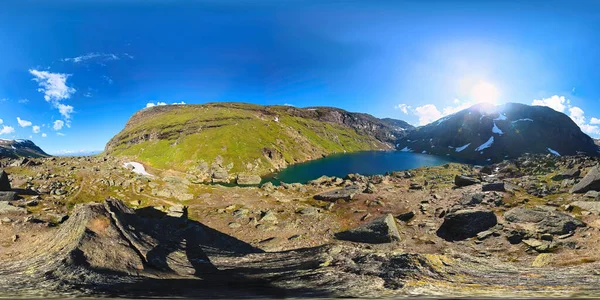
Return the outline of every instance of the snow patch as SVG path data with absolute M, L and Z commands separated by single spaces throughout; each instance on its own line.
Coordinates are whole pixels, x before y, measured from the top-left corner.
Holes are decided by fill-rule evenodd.
M 503 131 L 497 127 L 496 123 L 495 122 L 493 123 L 494 125 L 492 129 L 492 132 L 500 135 L 503 135 Z
M 400 152 L 413 152 L 412 148 L 411 150 L 408 146 L 400 150 Z
M 494 141 L 494 137 L 492 135 L 489 140 L 475 149 L 475 151 L 481 151 L 490 147 L 491 147 Z
M 458 146 L 455 150 L 456 152 L 460 152 L 464 150 L 468 147 L 469 147 L 471 143 L 469 143 L 463 146 L 459 147 Z
M 524 119 L 519 119 L 511 122 L 514 124 L 518 122 L 526 121 L 533 122 L 533 120 L 529 118 L 522 118 Z
M 422 154 L 427 154 L 427 151 L 423 150 L 425 151 L 422 151 Z
M 133 168 L 132 172 L 136 173 L 137 174 L 151 177 L 155 177 L 154 176 L 146 172 L 145 168 L 142 164 L 135 162 L 127 162 L 122 165 L 126 168 L 129 168 L 131 165 Z
M 548 151 L 552 154 L 557 156 L 561 156 L 558 152 L 550 148 L 547 148 Z

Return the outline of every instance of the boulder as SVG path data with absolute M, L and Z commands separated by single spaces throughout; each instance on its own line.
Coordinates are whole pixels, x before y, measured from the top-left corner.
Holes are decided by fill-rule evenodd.
M 588 191 L 592 190 L 596 191 L 600 191 L 600 166 L 595 166 L 589 171 L 585 177 L 570 190 L 570 193 L 585 193 Z
M 368 223 L 352 229 L 334 234 L 337 239 L 363 243 L 373 243 L 371 244 L 387 243 L 400 240 L 399 232 L 394 217 L 390 214 L 388 214 L 377 218 Z
M 460 201 L 460 204 L 464 206 L 473 206 L 482 203 L 485 197 L 485 193 L 469 193 L 463 195 Z
M 16 192 L 8 191 L 4 191 L 0 192 L 0 201 L 12 201 L 17 199 L 17 194 Z
M 12 205 L 7 202 L 0 202 L 0 214 L 11 213 L 20 213 L 24 214 L 28 212 L 27 211 L 25 208 L 17 207 Z
M 497 218 L 493 211 L 485 210 L 459 210 L 448 214 L 444 218 L 444 222 L 437 231 L 437 235 L 442 238 L 449 241 L 462 240 L 477 236 L 478 233 L 488 230 L 497 224 Z
M 581 172 L 579 169 L 571 169 L 566 171 L 565 171 L 558 174 L 552 177 L 552 180 L 557 181 L 561 181 L 566 179 L 570 179 L 577 178 L 580 176 Z
M 455 178 L 455 185 L 459 187 L 469 186 L 472 185 L 480 183 L 480 181 L 474 178 L 466 176 L 461 175 L 457 175 Z
M 592 201 L 577 201 L 570 204 L 570 206 L 574 207 L 578 207 L 583 210 L 591 212 L 596 214 L 600 214 L 600 202 Z
M 4 170 L 0 170 L 0 191 L 11 191 L 11 187 L 9 179 L 7 174 Z
M 482 191 L 486 192 L 487 191 L 493 191 L 502 192 L 506 192 L 505 182 L 501 182 L 499 183 L 494 183 L 484 184 L 482 187 Z
M 410 212 L 403 213 L 397 216 L 397 217 L 399 220 L 407 222 L 412 219 L 415 215 L 414 211 L 408 211 Z
M 314 196 L 314 199 L 319 200 L 329 201 L 344 200 L 349 201 L 353 199 L 356 194 L 360 193 L 361 190 L 359 186 L 355 185 L 350 185 L 352 186 L 347 186 L 343 188 L 327 192 L 322 193 Z
M 238 185 L 258 185 L 260 184 L 262 180 L 260 176 L 256 175 L 238 174 L 237 177 L 236 181 Z
M 229 175 L 227 171 L 223 169 L 217 169 L 219 170 L 215 170 L 212 175 L 212 181 L 216 183 L 228 183 L 229 181 Z
M 515 208 L 505 213 L 504 217 L 506 221 L 513 223 L 531 223 L 535 224 L 536 229 L 539 233 L 560 234 L 566 234 L 576 229 L 576 228 L 586 226 L 583 222 L 575 218 L 568 214 L 538 207 L 533 209 L 521 208 Z

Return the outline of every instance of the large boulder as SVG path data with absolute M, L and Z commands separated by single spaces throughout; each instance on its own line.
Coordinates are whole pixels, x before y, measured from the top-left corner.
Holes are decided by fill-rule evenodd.
M 577 178 L 580 176 L 581 172 L 579 169 L 571 169 L 560 173 L 552 177 L 552 180 L 557 181 L 561 181 L 567 179 Z
M 515 208 L 505 213 L 504 218 L 507 221 L 513 223 L 533 223 L 538 233 L 560 234 L 558 235 L 566 234 L 576 229 L 576 228 L 586 226 L 583 222 L 575 218 L 568 214 L 555 211 L 548 209 L 538 207 L 533 209 L 523 208 Z
M 497 224 L 497 218 L 493 211 L 485 210 L 472 210 L 459 210 L 446 215 L 443 223 L 437 231 L 437 235 L 442 238 L 449 241 L 462 240 L 477 236 L 478 233 L 489 229 Z
M 576 201 L 572 203 L 571 202 L 570 206 L 575 207 L 577 207 L 583 210 L 591 212 L 596 214 L 600 214 L 600 202 L 594 201 Z
M 459 187 L 462 187 L 476 184 L 480 183 L 480 181 L 474 178 L 466 176 L 461 175 L 457 175 L 455 178 L 455 185 Z
M 17 194 L 16 192 L 8 191 L 3 191 L 1 192 L 0 193 L 0 201 L 9 201 L 16 200 L 17 198 Z
M 11 187 L 9 179 L 7 174 L 4 170 L 0 170 L 0 191 L 11 191 Z
M 314 199 L 319 200 L 329 201 L 344 200 L 349 201 L 353 199 L 355 195 L 361 192 L 360 186 L 355 185 L 351 185 L 343 188 L 327 192 L 322 193 L 314 196 Z
M 600 191 L 600 166 L 595 166 L 589 171 L 585 177 L 570 190 L 570 193 L 584 193 L 591 190 Z
M 258 185 L 260 184 L 262 180 L 260 176 L 256 175 L 238 174 L 237 177 L 236 181 L 238 185 Z
M 390 214 L 388 214 L 377 218 L 368 223 L 352 229 L 335 234 L 336 239 L 351 241 L 355 242 L 376 244 L 381 243 L 387 243 L 400 240 L 399 232 L 394 217 Z
M 14 213 L 18 213 L 23 214 L 27 213 L 27 210 L 24 208 L 19 207 L 9 204 L 9 202 L 0 202 L 0 214 Z

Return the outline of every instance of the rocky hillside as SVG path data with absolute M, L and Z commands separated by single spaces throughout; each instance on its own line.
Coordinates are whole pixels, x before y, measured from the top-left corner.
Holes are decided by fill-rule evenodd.
M 509 103 L 501 106 L 492 106 L 488 104 L 480 104 L 443 118 L 435 122 L 419 128 L 411 132 L 397 143 L 397 148 L 402 151 L 448 156 L 468 162 L 480 163 L 501 161 L 505 159 L 518 157 L 525 153 L 544 153 L 558 155 L 573 155 L 580 152 L 593 156 L 598 156 L 598 147 L 590 137 L 582 132 L 578 126 L 567 116 L 546 107 L 534 106 L 513 103 Z
M 10 140 L 0 139 L 0 158 L 4 158 L 33 157 L 47 157 L 50 156 L 46 153 L 34 143 L 29 140 Z
M 319 158 L 334 153 L 381 149 L 392 149 L 397 140 L 414 128 L 405 122 L 388 119 L 382 120 L 366 114 L 352 113 L 337 108 L 319 107 L 301 109 L 287 106 L 265 106 L 237 103 L 214 103 L 203 105 L 181 105 L 161 106 L 143 109 L 132 116 L 123 131 L 116 135 L 107 145 L 105 150 L 106 154 L 132 158 L 155 168 L 184 171 L 199 176 L 204 180 L 212 178 L 217 181 L 226 181 L 241 173 L 263 175 L 291 164 Z
M 600 139 L 594 139 L 594 143 L 599 146 L 600 146 Z

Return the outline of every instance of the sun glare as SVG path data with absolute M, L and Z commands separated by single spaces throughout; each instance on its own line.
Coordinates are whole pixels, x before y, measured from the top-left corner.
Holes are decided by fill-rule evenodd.
M 493 85 L 484 81 L 480 81 L 472 87 L 471 92 L 471 97 L 474 102 L 479 103 L 487 103 L 495 105 L 497 104 L 499 93 L 498 89 Z

